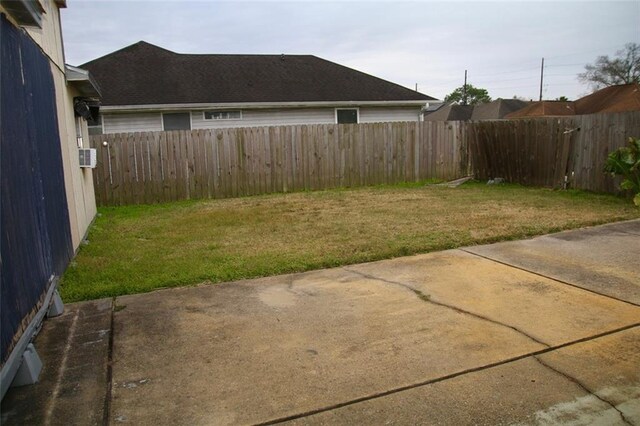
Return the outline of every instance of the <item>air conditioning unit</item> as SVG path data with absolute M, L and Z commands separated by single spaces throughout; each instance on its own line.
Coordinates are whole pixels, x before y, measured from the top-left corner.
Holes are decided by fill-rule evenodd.
M 79 149 L 79 162 L 81 168 L 95 168 L 97 164 L 97 154 L 96 149 L 93 148 L 89 149 Z

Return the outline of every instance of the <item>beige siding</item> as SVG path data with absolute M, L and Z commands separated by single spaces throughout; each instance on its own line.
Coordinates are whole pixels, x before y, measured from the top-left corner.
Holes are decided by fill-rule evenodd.
M 359 109 L 359 117 L 361 123 L 384 122 L 403 121 L 419 121 L 421 111 L 421 107 L 374 107 L 376 108 L 368 107 L 363 107 Z
M 48 58 L 53 79 L 56 96 L 56 104 L 63 168 L 72 242 L 74 249 L 78 248 L 82 239 L 96 214 L 96 210 L 92 170 L 87 168 L 81 169 L 79 165 L 78 152 L 78 143 L 76 137 L 76 120 L 73 109 L 73 97 L 77 95 L 67 83 L 64 71 L 64 59 L 59 9 L 53 0 L 39 0 L 45 10 L 42 16 L 42 28 L 30 27 L 23 27 L 30 36 Z M 88 147 L 88 135 L 86 121 L 80 120 L 81 130 L 85 142 L 83 147 Z M 16 22 L 9 15 L 9 20 L 18 27 Z M 6 12 L 0 5 L 0 12 Z
M 163 131 L 161 113 L 157 112 L 155 113 L 144 113 L 122 114 L 103 114 L 103 133 L 109 133 L 135 132 L 152 131 Z
M 32 39 L 41 47 L 43 51 L 55 65 L 59 70 L 64 70 L 64 57 L 62 41 L 62 36 L 60 22 L 60 15 L 59 10 L 53 0 L 40 0 L 45 12 L 42 15 L 42 28 L 32 27 L 24 27 Z
M 84 148 L 89 148 L 89 139 L 86 121 L 75 117 L 72 107 L 73 103 L 73 97 L 79 95 L 66 84 L 65 76 L 55 65 L 51 65 L 55 86 L 59 128 L 65 185 L 69 215 L 72 241 L 74 249 L 78 248 L 89 227 L 96 213 L 96 209 L 92 170 L 88 168 L 80 168 L 79 164 L 76 122 L 80 122 Z

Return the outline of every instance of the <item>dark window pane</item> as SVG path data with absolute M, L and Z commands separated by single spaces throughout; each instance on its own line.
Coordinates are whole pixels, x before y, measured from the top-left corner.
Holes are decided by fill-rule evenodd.
M 171 130 L 191 130 L 190 117 L 190 113 L 167 113 L 163 115 L 164 130 L 168 131 Z
M 357 110 L 355 109 L 339 109 L 341 110 L 337 110 L 337 120 L 339 124 L 348 123 L 357 123 Z
M 99 135 L 103 133 L 102 130 L 102 126 L 89 126 L 88 129 L 88 134 L 91 135 Z

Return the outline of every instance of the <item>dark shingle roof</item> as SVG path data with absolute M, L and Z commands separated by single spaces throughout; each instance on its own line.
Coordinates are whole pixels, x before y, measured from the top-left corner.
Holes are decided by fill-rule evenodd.
M 468 105 L 464 105 L 449 104 L 441 106 L 437 111 L 424 115 L 424 121 L 464 121 L 469 120 L 472 114 L 474 106 Z
M 537 101 L 539 102 L 534 102 L 524 108 L 508 114 L 504 117 L 509 119 L 514 118 L 545 117 L 543 116 L 567 116 L 576 114 L 574 102 L 568 101 Z
M 178 54 L 142 41 L 89 62 L 80 66 L 92 74 L 102 89 L 102 105 L 137 105 L 205 103 L 349 101 L 428 101 L 434 98 L 378 78 L 311 55 L 226 55 Z
M 529 102 L 516 99 L 504 99 L 500 98 L 490 102 L 476 105 L 471 116 L 471 120 L 482 120 L 503 119 L 507 114 L 521 109 L 527 106 Z

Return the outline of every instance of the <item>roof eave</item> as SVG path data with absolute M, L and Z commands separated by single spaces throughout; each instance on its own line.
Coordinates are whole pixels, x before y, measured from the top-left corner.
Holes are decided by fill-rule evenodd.
M 90 73 L 86 70 L 66 64 L 65 65 L 65 74 L 66 80 L 84 96 L 91 98 L 100 98 L 101 96 L 100 89 L 97 83 Z
M 406 100 L 402 101 L 317 101 L 295 102 L 240 102 L 218 103 L 203 103 L 169 104 L 129 105 L 103 105 L 100 109 L 104 112 L 140 112 L 190 110 L 223 109 L 263 109 L 286 108 L 303 108 L 326 107 L 358 107 L 362 106 L 377 107 L 400 107 L 404 106 L 421 107 L 429 103 L 436 103 L 440 101 L 426 100 Z

